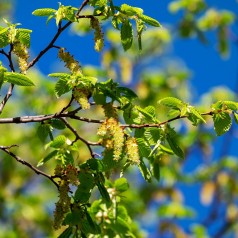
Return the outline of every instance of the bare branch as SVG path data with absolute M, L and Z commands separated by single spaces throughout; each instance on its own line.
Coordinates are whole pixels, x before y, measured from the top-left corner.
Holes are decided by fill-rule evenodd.
M 61 21 L 60 23 L 57 31 L 53 38 L 45 48 L 41 51 L 40 52 L 31 62 L 29 62 L 27 69 L 28 69 L 35 65 L 44 54 L 48 52 L 51 48 L 59 48 L 54 46 L 54 44 L 63 31 L 69 27 L 69 26 L 73 23 L 69 21 L 63 26 L 61 26 Z M 80 7 L 79 8 L 76 14 L 76 17 L 78 17 L 83 8 L 88 4 L 89 0 L 84 0 Z
M 88 148 L 92 157 L 94 157 L 94 154 L 90 146 L 91 145 L 95 146 L 100 144 L 94 142 L 90 142 L 86 140 L 80 136 L 79 135 L 77 131 L 69 124 L 65 118 L 61 118 L 61 119 L 65 124 L 67 127 L 67 128 L 71 130 L 75 136 L 75 140 L 72 143 L 72 144 L 76 142 L 78 140 L 82 141 Z
M 47 178 L 52 182 L 54 183 L 57 188 L 58 190 L 59 188 L 59 186 L 57 182 L 55 182 L 52 176 L 47 174 L 33 166 L 32 164 L 22 159 L 18 156 L 13 153 L 14 152 L 9 151 L 9 148 L 14 147 L 12 146 L 16 146 L 14 145 L 10 146 L 0 146 L 0 149 L 12 157 L 18 162 L 24 165 L 25 165 L 35 172 L 36 174 L 41 175 L 42 175 Z
M 10 85 L 6 94 L 4 98 L 0 104 L 0 114 L 1 114 L 7 102 L 12 95 L 13 90 L 14 88 L 14 84 L 10 84 Z M 7 53 L 3 50 L 0 52 L 3 54 L 7 57 L 9 62 L 9 66 L 12 72 L 16 72 L 15 71 L 12 60 L 12 56 L 11 53 L 12 55 L 13 46 L 14 45 L 10 44 L 10 49 L 8 53 Z
M 14 84 L 10 84 L 10 85 L 8 89 L 7 93 L 4 98 L 0 104 L 0 114 L 1 114 L 7 102 L 12 95 L 12 92 L 14 88 Z

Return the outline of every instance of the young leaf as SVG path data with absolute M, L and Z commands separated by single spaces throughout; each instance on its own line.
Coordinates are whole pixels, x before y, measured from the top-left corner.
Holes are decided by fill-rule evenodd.
M 157 27 L 161 27 L 161 24 L 155 19 L 145 15 L 141 14 L 142 15 L 138 15 L 138 18 L 142 20 L 146 23 L 152 26 Z
M 238 111 L 238 103 L 233 101 L 223 101 L 223 105 L 224 103 L 228 109 L 236 111 L 237 109 Z
M 20 42 L 28 48 L 30 47 L 30 34 L 32 31 L 32 30 L 20 28 L 19 29 L 18 27 L 17 32 L 16 38 L 19 39 Z
M 8 36 L 8 32 L 9 28 L 7 27 L 5 28 L 0 26 L 0 48 L 4 48 L 6 46 L 10 43 Z
M 59 97 L 64 94 L 70 91 L 71 90 L 73 89 L 69 86 L 68 81 L 66 78 L 60 78 L 55 85 L 55 90 L 54 88 L 56 96 Z
M 54 139 L 54 140 L 49 143 L 49 146 L 55 148 L 59 148 L 65 144 L 67 139 L 66 138 L 64 135 L 60 135 L 58 136 Z
M 53 119 L 50 120 L 51 123 L 50 123 L 52 127 L 57 129 L 62 130 L 66 128 L 66 127 L 63 121 L 62 120 L 53 118 Z
M 219 136 L 227 132 L 230 128 L 232 123 L 231 118 L 229 114 L 230 113 L 224 112 L 220 112 L 222 113 L 214 114 L 213 116 L 214 128 L 217 135 Z
M 55 150 L 51 152 L 45 157 L 38 162 L 37 167 L 41 166 L 51 159 L 55 157 L 57 155 L 58 151 L 56 150 Z
M 204 119 L 199 111 L 195 108 L 191 106 L 189 106 L 188 109 L 190 114 L 191 114 L 200 120 L 204 123 L 206 123 L 205 119 Z
M 65 73 L 59 72 L 61 73 L 53 73 L 48 75 L 49 77 L 60 78 L 69 78 L 70 76 L 70 74 L 69 73 Z
M 155 118 L 155 108 L 152 106 L 147 106 L 147 107 L 143 109 L 140 107 L 138 107 L 138 111 L 142 113 L 148 121 L 149 120 L 150 120 L 154 122 L 158 119 Z
M 148 158 L 151 152 L 151 148 L 150 147 L 145 141 L 143 138 L 136 138 L 138 146 L 140 156 L 143 157 Z
M 135 92 L 128 88 L 124 87 L 117 87 L 117 90 L 119 94 L 124 96 L 129 99 L 133 99 L 138 97 Z
M 34 83 L 26 76 L 22 74 L 13 72 L 5 72 L 4 75 L 4 80 L 10 83 L 21 86 L 34 86 Z
M 41 141 L 44 142 L 51 131 L 50 129 L 50 125 L 46 124 L 42 124 L 38 127 L 37 132 L 37 134 Z
M 143 14 L 143 10 L 142 8 L 134 7 L 131 6 L 126 4 L 122 4 L 120 8 L 120 11 L 127 15 L 128 16 L 138 15 L 142 15 Z
M 160 100 L 159 101 L 158 103 L 171 108 L 174 109 L 179 109 L 185 104 L 182 101 L 176 98 L 172 97 L 168 97 L 164 98 Z
M 85 212 L 85 213 L 87 221 L 91 229 L 91 232 L 89 233 L 95 234 L 99 234 L 101 233 L 100 226 L 96 223 L 93 221 L 91 217 L 87 211 L 86 209 Z
M 55 9 L 49 8 L 43 8 L 41 9 L 37 9 L 31 13 L 34 15 L 37 16 L 49 16 L 55 13 L 56 11 Z
M 147 182 L 151 182 L 151 174 L 149 170 L 146 166 L 143 160 L 141 160 L 140 164 L 138 166 L 142 175 Z
M 153 175 L 159 182 L 160 178 L 160 167 L 159 160 L 156 159 L 153 164 L 152 170 L 153 168 L 152 173 Z
M 96 183 L 99 191 L 103 199 L 105 199 L 106 203 L 110 204 L 111 202 L 109 194 L 103 183 L 97 181 Z
M 122 45 L 124 50 L 127 51 L 130 47 L 131 49 L 131 47 L 133 40 L 133 32 L 132 25 L 128 19 L 123 22 L 122 21 L 121 32 L 121 39 Z
M 174 153 L 175 154 L 180 158 L 184 159 L 184 154 L 182 150 L 178 145 L 175 138 L 174 131 L 173 129 L 170 129 L 168 134 L 166 136 L 167 141 L 171 149 Z
M 116 190 L 121 193 L 127 190 L 128 190 L 129 186 L 128 182 L 127 182 L 126 178 L 120 178 L 116 180 L 114 184 Z

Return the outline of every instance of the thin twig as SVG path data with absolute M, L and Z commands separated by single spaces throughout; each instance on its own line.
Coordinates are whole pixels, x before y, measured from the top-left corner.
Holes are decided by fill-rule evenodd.
M 71 105 L 74 99 L 74 96 L 72 95 L 70 100 L 68 104 L 61 110 L 59 114 L 65 112 L 63 111 L 67 111 L 65 110 L 68 109 Z
M 7 102 L 12 95 L 13 90 L 14 88 L 14 84 L 10 84 L 9 88 L 8 89 L 7 93 L 0 104 L 0 114 L 1 114 Z
M 10 84 L 10 85 L 7 92 L 5 96 L 0 104 L 0 114 L 1 114 L 7 102 L 12 95 L 13 90 L 14 88 L 14 84 Z M 8 53 L 7 53 L 3 50 L 2 49 L 1 53 L 6 56 L 9 62 L 9 66 L 12 72 L 16 72 L 15 71 L 12 60 L 12 54 L 13 46 L 14 45 L 10 44 L 10 49 Z
M 24 165 L 25 165 L 35 172 L 36 174 L 41 175 L 42 175 L 47 178 L 52 182 L 54 183 L 58 190 L 59 188 L 59 186 L 57 182 L 55 181 L 54 180 L 51 175 L 49 175 L 40 170 L 36 168 L 30 163 L 22 159 L 18 156 L 13 153 L 14 152 L 9 151 L 9 148 L 13 147 L 14 146 L 15 146 L 14 144 L 13 146 L 0 146 L 0 149 L 12 157 L 18 162 Z
M 80 136 L 79 135 L 77 131 L 69 124 L 65 118 L 61 118 L 61 120 L 65 123 L 66 127 L 72 131 L 75 136 L 75 140 L 71 143 L 73 144 L 74 143 L 78 140 L 82 141 L 88 148 L 92 157 L 94 157 L 94 154 L 90 146 L 91 145 L 96 146 L 94 145 L 98 145 L 98 143 L 90 142 L 86 140 Z
M 58 29 L 57 31 L 53 38 L 45 48 L 41 51 L 40 52 L 32 61 L 28 63 L 27 69 L 31 68 L 33 66 L 38 62 L 40 58 L 52 48 L 56 48 L 54 44 L 63 31 L 69 27 L 69 26 L 73 23 L 69 21 L 63 26 L 61 26 L 61 22 L 60 21 Z M 84 7 L 88 4 L 89 0 L 84 0 L 80 7 L 79 8 L 78 12 L 76 13 L 76 17 L 78 16 Z

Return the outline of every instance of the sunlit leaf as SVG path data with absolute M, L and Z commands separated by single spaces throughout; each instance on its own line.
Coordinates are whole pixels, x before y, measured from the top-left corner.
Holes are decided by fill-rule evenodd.
M 20 86 L 34 86 L 34 83 L 26 76 L 22 74 L 13 72 L 5 72 L 4 75 L 4 80 L 10 83 Z

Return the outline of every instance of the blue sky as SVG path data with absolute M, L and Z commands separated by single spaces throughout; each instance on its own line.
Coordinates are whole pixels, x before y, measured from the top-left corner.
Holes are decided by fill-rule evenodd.
M 226 86 L 234 90 L 238 80 L 237 78 L 238 58 L 237 46 L 232 42 L 230 57 L 226 59 L 221 58 L 216 49 L 216 44 L 214 41 L 214 33 L 207 35 L 210 40 L 209 45 L 202 45 L 196 38 L 187 40 L 181 39 L 177 39 L 172 46 L 171 57 L 182 62 L 192 71 L 191 83 L 197 94 L 197 99 L 202 94 L 219 85 Z M 14 11 L 14 21 L 22 23 L 22 27 L 32 29 L 32 45 L 31 50 L 33 55 L 35 55 L 46 46 L 56 31 L 56 26 L 54 21 L 50 22 L 46 27 L 45 18 L 32 16 L 31 14 L 35 9 L 47 7 L 57 8 L 59 1 L 39 0 L 30 1 L 26 0 L 15 0 L 17 5 Z M 86 39 L 76 36 L 72 36 L 69 31 L 67 34 L 62 36 L 57 43 L 57 45 L 63 46 L 70 50 L 73 47 L 78 46 L 78 52 L 74 53 L 82 64 L 99 64 L 100 55 L 93 50 L 93 37 L 87 37 Z M 179 18 L 179 15 L 172 15 L 168 13 L 167 6 L 169 1 L 161 0 L 136 0 L 120 1 L 114 3 L 119 5 L 125 2 L 130 5 L 134 5 L 143 8 L 145 14 L 154 17 L 166 26 L 168 24 L 174 25 Z M 56 55 L 56 51 L 52 50 L 53 51 L 46 54 L 36 66 L 45 74 L 51 73 L 54 66 L 49 57 Z M 213 7 L 219 9 L 225 8 L 237 13 L 238 8 L 238 4 L 236 0 L 223 1 L 211 0 L 207 3 Z M 77 0 L 66 1 L 60 1 L 65 5 L 70 4 L 78 7 L 81 2 Z M 235 26 L 233 29 L 234 33 L 238 34 L 238 30 Z
M 237 53 L 236 46 L 232 43 L 230 57 L 226 59 L 222 59 L 217 52 L 214 40 L 214 34 L 208 34 L 210 41 L 207 46 L 203 45 L 195 38 L 187 40 L 181 39 L 177 39 L 173 44 L 173 52 L 171 52 L 172 58 L 182 61 L 192 72 L 192 84 L 199 95 L 218 85 L 225 85 L 231 88 L 231 89 L 235 87 L 237 74 Z M 32 45 L 31 49 L 33 54 L 37 54 L 50 40 L 56 30 L 56 26 L 53 20 L 47 27 L 45 24 L 45 19 L 40 17 L 35 17 L 31 15 L 31 12 L 38 8 L 51 7 L 56 9 L 58 5 L 58 1 L 49 1 L 45 0 L 37 1 L 31 1 L 30 5 L 28 0 L 26 0 L 16 1 L 17 6 L 15 7 L 14 14 L 15 21 L 22 23 L 22 27 L 26 28 L 33 29 L 32 38 Z M 138 6 L 144 9 L 144 13 L 153 17 L 160 21 L 164 25 L 170 24 L 172 27 L 179 18 L 179 14 L 174 15 L 168 14 L 167 6 L 169 1 L 139 0 L 129 0 L 125 2 L 131 5 Z M 93 38 L 86 38 L 86 40 L 77 36 L 73 36 L 69 33 L 68 37 L 66 36 L 60 37 L 58 43 L 70 50 L 71 46 L 75 44 L 78 45 L 79 60 L 84 64 L 99 64 L 99 54 L 94 52 L 93 45 Z M 237 12 L 238 3 L 234 0 L 224 1 L 209 0 L 208 2 L 209 6 L 219 9 L 225 8 Z M 52 69 L 48 61 L 48 60 L 53 53 L 52 51 L 45 56 L 37 66 L 45 73 L 48 74 Z M 80 1 L 72 0 L 70 4 L 76 6 L 80 5 Z M 125 1 L 116 1 L 114 2 L 119 5 Z M 69 4 L 68 1 L 60 1 L 65 5 Z M 234 26 L 233 30 L 237 32 Z M 48 33 L 46 38 L 46 32 Z

